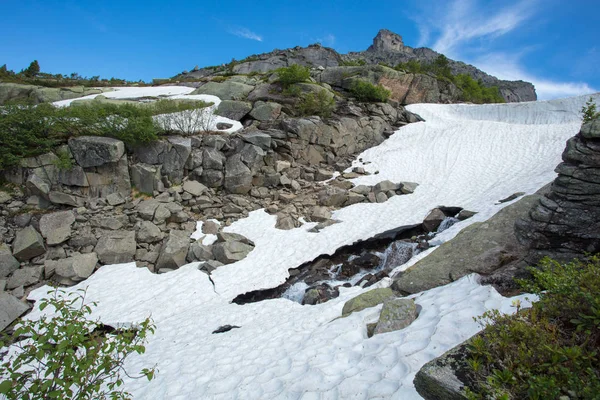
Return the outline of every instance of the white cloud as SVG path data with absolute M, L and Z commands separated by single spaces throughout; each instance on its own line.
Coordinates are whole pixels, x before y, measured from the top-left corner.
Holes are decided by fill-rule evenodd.
M 501 79 L 510 80 L 521 80 L 530 82 L 534 84 L 539 100 L 545 100 L 593 93 L 599 91 L 591 87 L 586 83 L 582 82 L 559 82 L 535 76 L 525 71 L 519 63 L 519 55 L 510 55 L 503 53 L 491 53 L 480 57 L 472 64 L 488 73 Z
M 460 46 L 477 39 L 490 39 L 504 35 L 514 30 L 533 15 L 533 6 L 538 0 L 522 0 L 492 13 L 483 12 L 483 7 L 478 7 L 477 0 L 455 0 L 444 6 L 439 7 L 432 17 L 425 17 L 419 21 L 419 30 L 421 35 L 420 44 L 423 45 L 429 41 L 429 37 L 432 30 L 440 34 L 432 47 L 436 51 L 452 56 L 459 50 Z
M 261 42 L 263 41 L 263 37 L 261 35 L 257 34 L 246 28 L 242 27 L 234 27 L 229 29 L 229 33 L 243 38 L 257 41 Z
M 332 34 L 327 34 L 322 37 L 316 39 L 316 42 L 321 43 L 323 46 L 332 47 L 335 45 L 336 37 Z

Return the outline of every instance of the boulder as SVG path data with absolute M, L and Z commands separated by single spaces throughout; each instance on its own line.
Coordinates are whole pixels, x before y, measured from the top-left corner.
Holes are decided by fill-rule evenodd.
M 78 165 L 84 168 L 95 167 L 101 166 L 105 164 L 118 162 L 122 157 L 125 151 L 125 147 L 123 142 L 119 140 L 107 137 L 93 136 L 80 136 L 69 139 L 69 147 Z
M 32 285 L 38 283 L 42 278 L 43 266 L 35 266 L 33 267 L 28 267 L 17 269 L 10 277 L 7 282 L 7 289 L 14 289 L 22 286 L 24 287 Z
M 348 200 L 348 193 L 343 189 L 339 188 L 335 186 L 327 186 L 319 192 L 318 195 L 319 204 L 323 206 L 340 207 Z
M 152 195 L 153 191 L 158 189 L 158 185 L 160 181 L 161 171 L 162 166 L 160 165 L 156 166 L 143 163 L 132 165 L 130 170 L 132 186 L 140 192 Z
M 117 206 L 125 203 L 126 201 L 124 197 L 119 193 L 111 193 L 113 194 L 109 194 L 106 198 L 107 201 L 110 206 Z
M 282 107 L 279 103 L 257 101 L 254 106 L 254 107 L 250 113 L 251 117 L 259 121 L 268 121 L 273 120 L 278 118 L 281 113 Z
M 133 261 L 136 250 L 135 233 L 134 231 L 115 231 L 113 232 L 108 232 L 98 239 L 98 241 L 94 249 L 101 263 L 106 264 L 113 264 L 124 263 Z
M 423 222 L 423 227 L 426 231 L 431 232 L 436 231 L 439 226 L 446 216 L 442 210 L 438 208 L 434 208 L 426 217 Z
M 219 242 L 213 245 L 213 255 L 216 260 L 224 264 L 228 264 L 236 262 L 244 258 L 254 249 L 254 244 L 246 238 L 240 235 L 236 235 L 234 234 L 221 232 L 218 236 Z
M 138 204 L 136 208 L 139 215 L 143 220 L 151 221 L 154 218 L 155 212 L 159 204 L 159 202 L 155 199 L 148 199 L 142 201 Z
M 149 221 L 142 221 L 139 223 L 139 227 L 136 232 L 136 236 L 137 242 L 142 243 L 154 243 L 159 241 L 163 239 L 164 235 L 160 229 L 156 225 Z
M 259 131 L 255 131 L 242 135 L 242 140 L 259 147 L 265 151 L 271 149 L 271 136 L 264 132 Z
M 71 257 L 54 261 L 46 261 L 45 265 L 46 271 L 54 271 L 55 276 L 77 282 L 87 279 L 93 272 L 98 261 L 98 257 L 97 254 L 92 252 L 87 254 L 76 254 Z
M 80 207 L 84 205 L 85 199 L 81 197 L 76 196 L 57 191 L 50 191 L 48 198 L 54 204 L 65 205 L 73 207 Z
M 329 220 L 331 217 L 331 212 L 325 207 L 320 206 L 316 206 L 312 208 L 310 216 L 310 220 L 313 222 L 323 222 Z
M 12 255 L 9 246 L 3 243 L 0 243 L 0 279 L 7 277 L 11 273 L 18 269 L 20 265 L 19 261 Z
M 10 294 L 0 291 L 0 331 L 2 331 L 12 323 L 29 309 L 28 305 L 18 300 L 17 298 Z
M 44 241 L 42 237 L 32 226 L 29 226 L 17 232 L 16 237 L 13 243 L 13 256 L 20 261 L 26 261 L 32 258 L 43 254 L 46 250 L 44 246 Z
M 156 264 L 157 269 L 167 268 L 168 269 L 176 269 L 185 264 L 186 262 L 186 258 L 190 244 L 189 234 L 185 231 L 171 230 L 165 242 L 163 243 L 159 257 Z
M 410 182 L 402 182 L 401 187 L 401 192 L 404 194 L 412 194 L 416 189 L 419 186 L 418 183 Z
M 87 177 L 83 168 L 77 165 L 73 165 L 69 170 L 59 169 L 58 174 L 58 180 L 61 184 L 69 186 L 88 187 L 89 183 Z
M 219 105 L 214 114 L 225 117 L 230 119 L 239 121 L 249 113 L 252 109 L 252 104 L 248 102 L 231 100 L 223 100 Z
M 213 82 L 209 82 L 192 92 L 191 94 L 207 94 L 216 96 L 223 100 L 240 100 L 245 99 L 250 92 L 255 88 L 253 86 L 229 80 L 221 83 Z
M 208 190 L 206 186 L 205 186 L 199 182 L 193 180 L 189 180 L 183 183 L 183 190 L 186 192 L 191 194 L 191 195 L 196 197 L 201 195 Z
M 354 312 L 357 312 L 377 305 L 382 303 L 388 299 L 396 297 L 393 291 L 389 288 L 377 288 L 362 294 L 349 300 L 343 305 L 342 316 L 345 317 Z
M 392 182 L 388 180 L 386 180 L 376 184 L 373 188 L 373 191 L 377 194 L 381 192 L 395 191 L 399 189 L 400 185 Z
M 43 198 L 47 198 L 50 191 L 50 186 L 48 182 L 41 178 L 37 174 L 33 174 L 28 177 L 26 183 L 26 187 L 31 195 L 35 195 Z
M 240 154 L 235 154 L 227 159 L 225 168 L 224 187 L 228 192 L 236 194 L 245 194 L 249 192 L 252 187 L 252 172 L 243 162 Z
M 374 330 L 374 334 L 379 334 L 403 329 L 412 323 L 417 318 L 418 314 L 417 307 L 413 299 L 397 298 L 388 298 L 384 303 L 380 315 L 379 320 Z
M 40 220 L 39 225 L 40 231 L 42 235 L 46 240 L 47 245 L 56 245 L 65 242 L 70 238 L 72 233 L 71 230 L 72 225 L 75 221 L 75 214 L 71 211 L 61 211 L 43 215 Z
M 205 261 L 214 259 L 212 246 L 203 245 L 200 241 L 196 241 L 190 245 L 187 257 L 187 262 L 200 261 Z

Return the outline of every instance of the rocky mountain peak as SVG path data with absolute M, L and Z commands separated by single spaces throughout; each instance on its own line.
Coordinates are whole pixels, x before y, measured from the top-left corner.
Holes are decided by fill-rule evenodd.
M 379 52 L 383 51 L 388 52 L 402 52 L 404 49 L 404 45 L 403 40 L 401 36 L 389 30 L 385 29 L 381 29 L 378 33 L 373 40 L 373 44 L 366 51 L 375 52 Z

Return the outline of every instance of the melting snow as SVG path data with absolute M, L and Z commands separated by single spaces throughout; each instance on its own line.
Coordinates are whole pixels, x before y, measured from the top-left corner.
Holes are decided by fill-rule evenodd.
M 313 223 L 288 231 L 274 229 L 275 217 L 259 209 L 225 229 L 248 236 L 257 245 L 245 260 L 218 268 L 212 275 L 214 287 L 195 262 L 168 274 L 155 275 L 132 264 L 105 266 L 70 291 L 88 286 L 88 300 L 100 303 L 93 315 L 108 324 L 137 322 L 151 314 L 158 328 L 150 339 L 144 356 L 131 356 L 126 365 L 132 372 L 157 364 L 160 371 L 153 382 L 126 379 L 124 388 L 140 399 L 232 399 L 310 399 L 371 399 L 376 398 L 419 399 L 411 380 L 422 365 L 480 330 L 472 317 L 494 308 L 510 313 L 512 299 L 503 298 L 491 287 L 478 285 L 476 275 L 413 296 L 422 309 L 418 319 L 406 329 L 367 338 L 365 324 L 376 320 L 381 305 L 338 320 L 345 301 L 370 289 L 340 288 L 340 297 L 316 306 L 302 306 L 285 298 L 240 305 L 229 303 L 237 294 L 280 285 L 288 276 L 287 270 L 324 254 L 332 254 L 336 249 L 393 228 L 420 223 L 432 208 L 441 205 L 458 206 L 479 212 L 475 217 L 455 224 L 435 238 L 441 242 L 449 239 L 468 224 L 488 218 L 509 203 L 495 206 L 494 202 L 516 192 L 532 193 L 553 179 L 566 140 L 578 131 L 581 121 L 578 113 L 588 96 L 556 101 L 484 106 L 462 105 L 413 105 L 408 108 L 424 117 L 427 122 L 407 125 L 379 146 L 360 154 L 367 170 L 380 173 L 359 178 L 354 183 L 372 185 L 382 180 L 419 182 L 414 194 L 395 197 L 382 204 L 357 204 L 335 212 L 333 218 L 342 221 L 315 233 L 308 232 Z M 216 336 L 210 333 L 226 323 L 242 327 Z M 46 295 L 47 286 L 32 292 L 29 299 L 37 300 Z M 435 250 L 427 250 L 400 268 L 406 267 Z M 39 318 L 39 311 L 33 311 L 28 318 Z M 388 278 L 374 287 L 390 285 Z

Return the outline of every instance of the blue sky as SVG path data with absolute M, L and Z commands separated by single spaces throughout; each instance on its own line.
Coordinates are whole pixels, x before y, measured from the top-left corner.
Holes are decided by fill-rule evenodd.
M 224 63 L 253 54 L 318 42 L 344 53 L 366 49 L 379 29 L 387 28 L 403 36 L 406 45 L 430 47 L 452 58 L 471 63 L 502 79 L 520 79 L 533 81 L 541 99 L 588 93 L 600 90 L 600 0 L 435 0 L 381 1 L 259 1 L 142 1 L 0 0 L 2 36 L 0 43 L 0 64 L 6 63 L 10 69 L 21 70 L 36 58 L 45 72 L 70 74 L 75 71 L 84 76 L 119 77 L 133 80 L 172 76 L 186 69 Z

